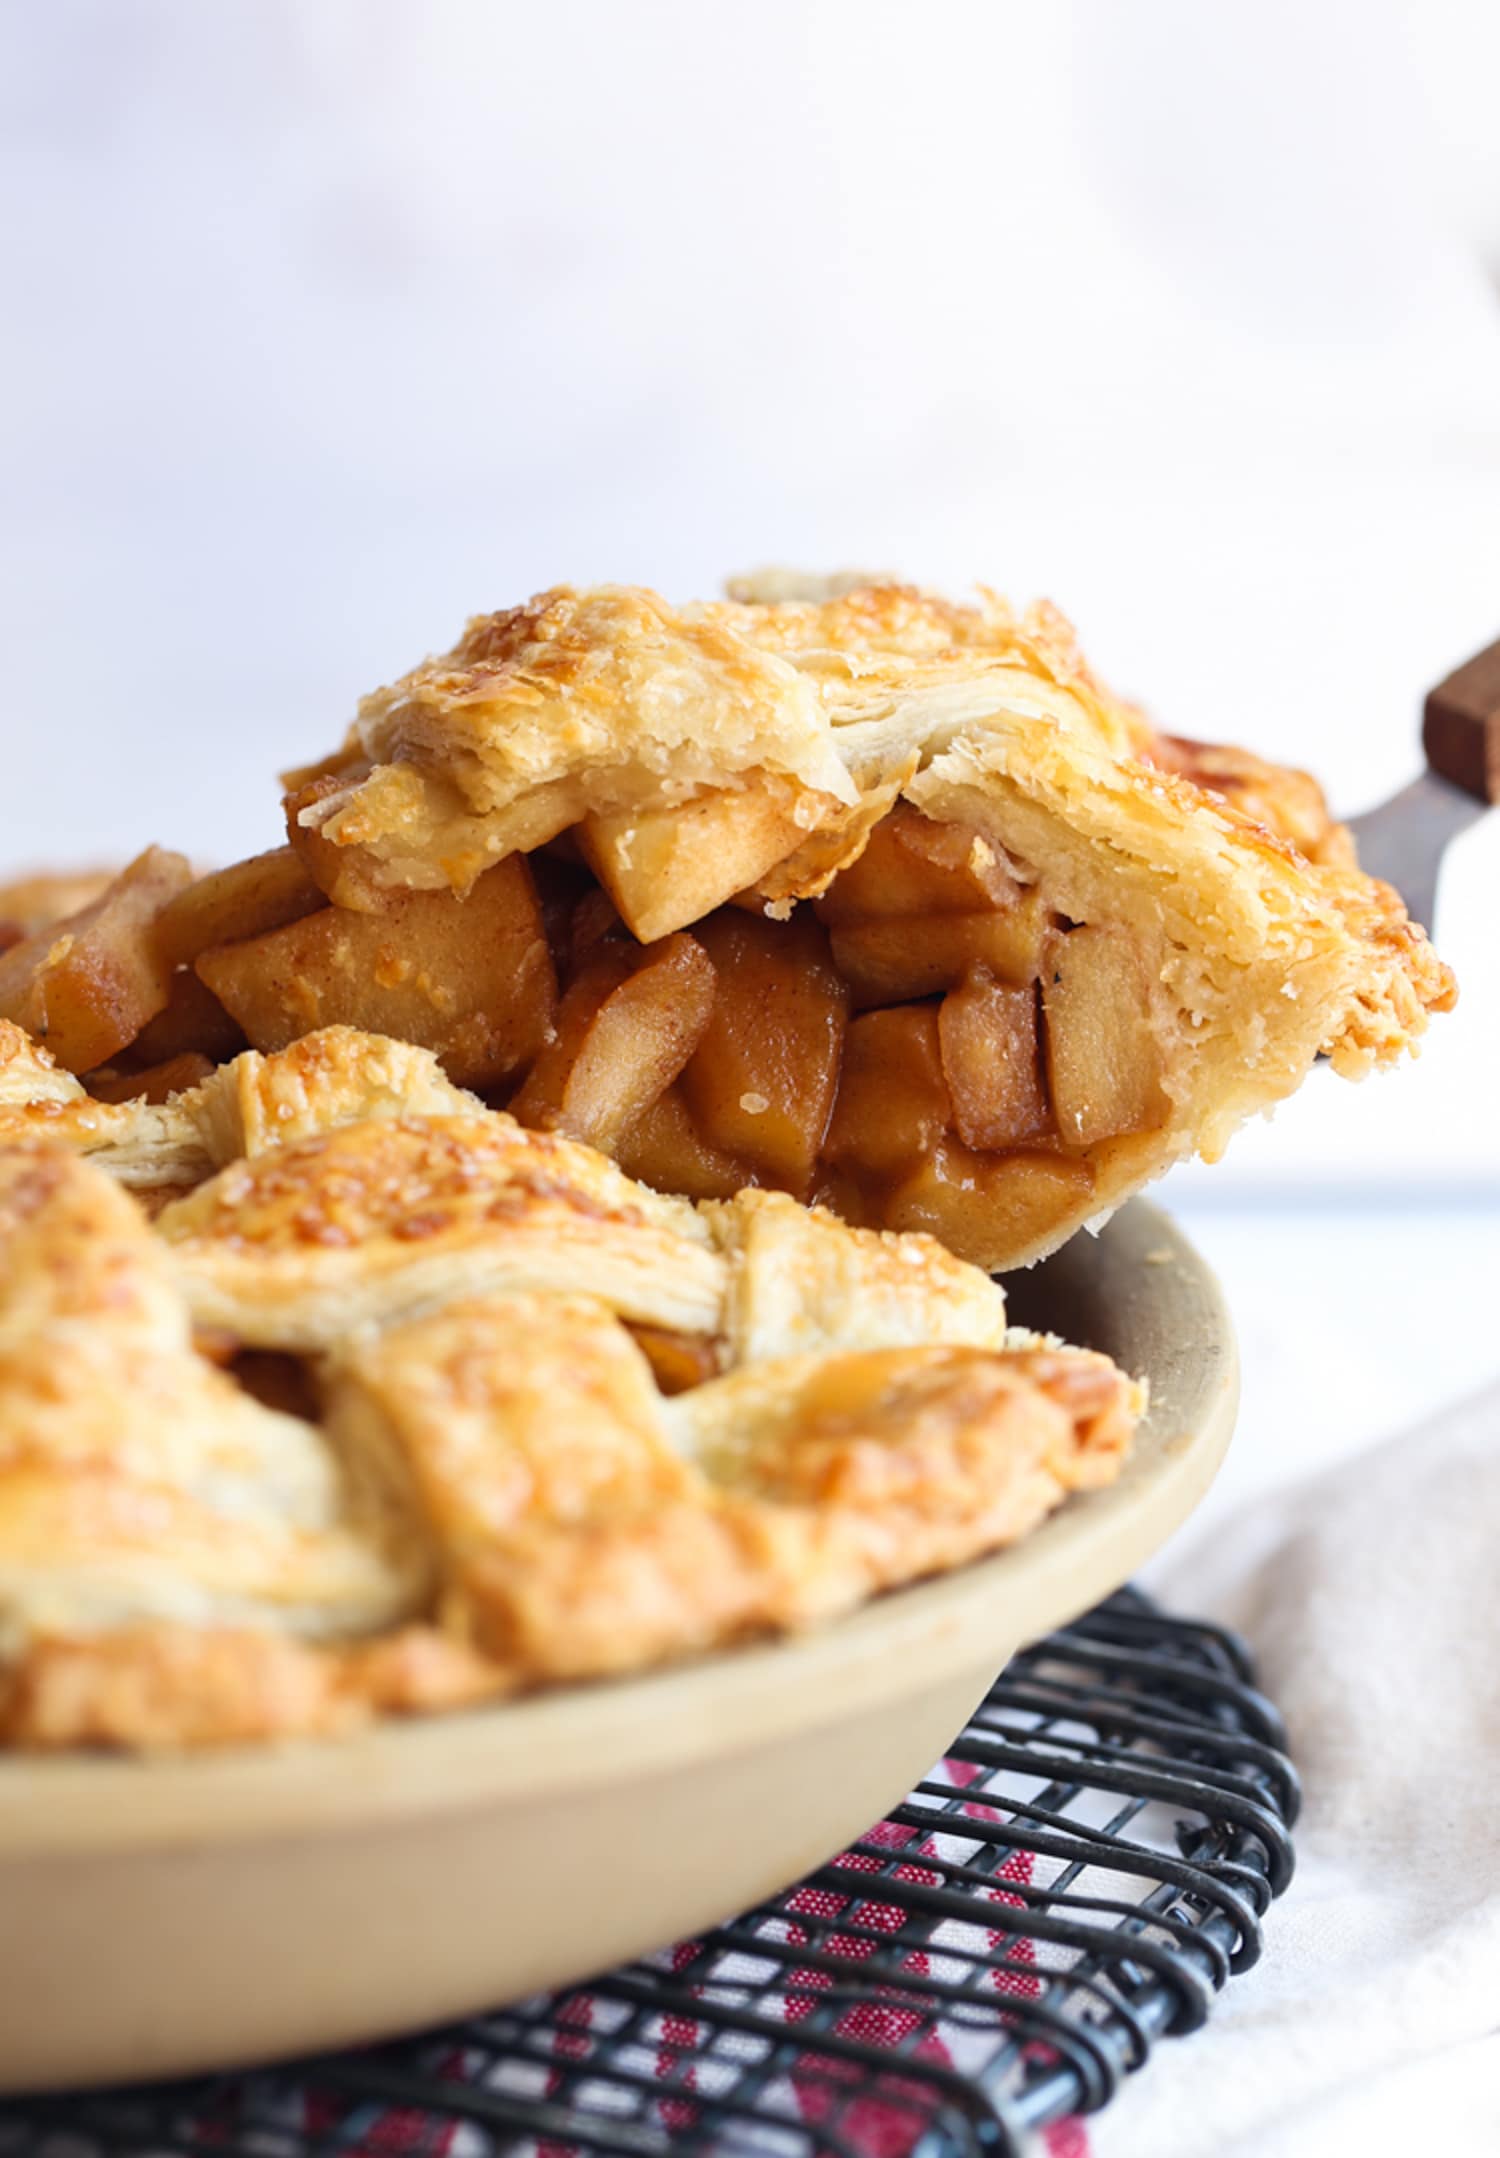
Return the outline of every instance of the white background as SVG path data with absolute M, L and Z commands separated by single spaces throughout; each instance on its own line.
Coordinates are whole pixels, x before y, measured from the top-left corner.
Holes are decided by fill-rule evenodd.
M 1424 687 L 1500 630 L 1499 10 L 1370 0 L 1076 0 L 1070 5 L 548 0 L 547 6 L 392 0 L 19 0 L 2 8 L 0 342 L 0 864 L 114 858 L 153 837 L 222 859 L 276 841 L 275 768 L 333 745 L 358 694 L 452 637 L 463 619 L 557 579 L 642 578 L 684 597 L 749 564 L 858 565 L 1057 598 L 1106 672 L 1176 731 L 1235 739 L 1319 769 L 1341 807 L 1363 807 L 1409 775 Z M 1169 1191 L 1224 1269 L 1250 1349 L 1246 1431 L 1224 1492 L 1377 1433 L 1500 1367 L 1491 1310 L 1500 1239 L 1500 833 L 1477 832 L 1452 862 L 1439 932 L 1467 993 L 1417 1068 L 1356 1091 L 1324 1075 L 1213 1172 L 1183 1171 Z

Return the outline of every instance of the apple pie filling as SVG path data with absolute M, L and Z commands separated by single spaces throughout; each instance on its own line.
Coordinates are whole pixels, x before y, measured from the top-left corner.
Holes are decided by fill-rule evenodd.
M 1088 1197 L 1100 1152 L 1161 1128 L 1169 1113 L 1147 961 L 1123 926 L 1082 926 L 1057 913 L 974 829 L 933 820 L 903 802 L 877 823 L 862 852 L 817 896 L 789 910 L 751 894 L 644 946 L 600 912 L 598 888 L 584 883 L 552 903 L 568 927 L 553 938 L 562 990 L 556 1033 L 508 1104 L 523 1123 L 562 1130 L 611 1152 L 641 1181 L 696 1197 L 720 1196 L 753 1182 L 826 1204 L 857 1224 L 928 1229 L 957 1251 L 989 1261 L 1039 1241 Z M 544 855 L 536 871 L 557 892 L 581 873 Z
M 644 942 L 638 932 L 662 912 L 663 868 L 651 819 L 597 820 L 484 872 L 466 894 L 396 888 L 330 901 L 317 836 L 194 880 L 181 857 L 152 848 L 85 909 L 0 953 L 0 1014 L 24 1025 L 102 1101 L 161 1100 L 244 1048 L 273 1052 L 317 1028 L 342 1023 L 433 1049 L 452 1078 L 529 1125 L 592 1143 L 656 1189 L 710 1199 L 756 1184 L 827 1204 L 856 1224 L 929 1229 L 955 1250 L 989 1262 L 1037 1242 L 1086 1201 L 1103 1153 L 1163 1125 L 1169 1113 L 1146 959 L 1124 927 L 1070 922 L 973 828 L 933 820 L 905 801 L 888 811 L 813 898 L 794 903 L 753 890 Z M 751 850 L 734 855 L 724 797 L 712 798 L 734 865 L 764 869 L 758 798 L 739 796 Z

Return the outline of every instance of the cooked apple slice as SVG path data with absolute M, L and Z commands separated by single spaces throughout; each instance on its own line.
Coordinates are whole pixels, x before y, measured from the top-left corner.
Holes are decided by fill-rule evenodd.
M 572 913 L 569 928 L 569 968 L 576 972 L 605 940 L 624 937 L 626 933 L 612 901 L 602 888 L 591 885 L 580 897 Z
M 1134 941 L 1124 929 L 1096 924 L 1049 936 L 1042 981 L 1048 1081 L 1059 1139 L 1070 1149 L 1082 1150 L 1107 1139 L 1156 1128 L 1166 1121 L 1169 1107 L 1162 1086 L 1162 1058 L 1152 1022 L 1148 978 Z
M 235 1383 L 264 1407 L 313 1423 L 319 1423 L 321 1404 L 311 1361 L 285 1352 L 243 1349 L 230 1337 L 226 1365 Z M 206 1353 L 201 1339 L 195 1343 L 201 1353 Z
M 867 1179 L 885 1180 L 902 1175 L 935 1148 L 952 1124 L 953 1110 L 941 1059 L 937 1008 L 931 1005 L 911 1005 L 863 1014 L 848 1025 L 837 1097 L 824 1148 L 824 1158 L 831 1166 Z
M 830 926 L 834 961 L 849 984 L 856 1009 L 896 1004 L 954 988 L 977 966 L 1019 987 L 1039 972 L 1047 916 L 1037 891 L 1020 885 L 991 846 L 969 826 L 936 822 L 903 803 L 877 824 L 864 851 L 814 903 L 820 918 Z
M 645 943 L 693 923 L 759 878 L 806 840 L 806 827 L 794 817 L 790 790 L 765 781 L 732 790 L 715 790 L 675 806 L 588 816 L 576 829 L 582 851 L 635 936 Z
M 929 1158 L 891 1191 L 882 1219 L 885 1226 L 906 1230 L 926 1230 L 958 1255 L 988 1265 L 996 1252 L 1024 1249 L 1044 1240 L 1059 1224 L 1074 1217 L 1093 1184 L 1093 1171 L 1087 1161 L 1046 1151 L 1023 1151 L 999 1155 L 976 1152 L 955 1138 L 939 1143 Z
M 331 795 L 346 791 L 355 773 L 349 769 L 287 775 L 291 790 L 282 798 L 289 842 L 312 881 L 329 900 L 352 912 L 382 913 L 404 888 L 383 885 L 374 878 L 363 849 L 353 846 L 339 846 L 324 837 L 317 821 L 319 806 Z
M 734 904 L 787 919 L 787 902 L 822 895 L 840 872 L 859 860 L 872 833 L 891 811 L 904 787 L 918 769 L 920 759 L 914 751 L 893 763 L 858 773 L 859 800 L 849 807 L 832 809 L 818 826 L 746 891 L 735 895 Z
M 841 872 L 815 904 L 820 917 L 829 924 L 893 917 L 976 913 L 1013 904 L 1022 890 L 992 846 L 970 826 L 930 819 L 909 804 L 901 803 L 875 827 L 857 860 Z
M 198 879 L 168 902 L 157 921 L 157 935 L 162 953 L 173 967 L 189 965 L 201 951 L 217 945 L 257 937 L 314 912 L 324 904 L 324 896 L 291 846 L 264 853 Z
M 602 943 L 561 1001 L 556 1039 L 544 1049 L 510 1108 L 517 1119 L 536 1128 L 549 1128 L 608 1151 L 676 1079 L 704 1035 L 714 1004 L 716 974 L 700 944 L 679 932 L 642 951 L 622 945 Z
M 680 1194 L 695 1200 L 730 1197 L 755 1178 L 749 1166 L 705 1140 L 687 1106 L 680 1081 L 667 1089 L 636 1123 L 625 1132 L 613 1150 L 615 1158 L 630 1176 L 660 1191 Z
M 102 897 L 116 874 L 114 870 L 81 870 L 77 871 L 45 871 L 0 883 L 0 948 L 6 948 L 72 916 Z
M 956 988 L 976 967 L 1017 987 L 1035 980 L 1041 967 L 1047 914 L 1036 892 L 1020 892 L 1009 902 L 983 913 L 889 916 L 833 925 L 830 934 L 834 962 L 848 984 L 856 1010 L 901 1003 Z
M 711 1337 L 688 1334 L 643 1324 L 634 1324 L 627 1328 L 649 1362 L 658 1387 L 663 1394 L 676 1395 L 719 1375 L 720 1368 L 715 1343 Z
M 540 1049 L 517 1093 L 507 1103 L 508 1112 L 532 1129 L 558 1129 L 567 1085 L 596 1018 L 609 998 L 628 980 L 632 969 L 633 948 L 620 941 L 600 945 L 582 963 L 557 1004 L 551 1037 Z
M 153 846 L 131 863 L 92 904 L 0 953 L 0 1016 L 23 1026 L 67 1070 L 82 1073 L 109 1064 L 168 1001 L 172 970 L 156 943 L 155 924 L 165 904 L 193 880 L 186 858 Z
M 195 1053 L 186 1053 L 157 1064 L 134 1071 L 96 1075 L 89 1079 L 89 1091 L 96 1100 L 114 1104 L 133 1101 L 155 1104 L 163 1103 L 172 1095 L 186 1091 L 211 1076 L 217 1067 L 206 1057 Z
M 612 906 L 583 864 L 559 859 L 547 851 L 538 851 L 526 857 L 538 898 L 544 929 L 556 973 L 561 982 L 570 979 L 582 954 L 577 942 L 575 927 L 580 911 L 602 909 L 610 922 L 619 922 Z
M 695 932 L 718 973 L 718 989 L 709 1025 L 682 1078 L 683 1097 L 708 1145 L 744 1161 L 760 1181 L 806 1196 L 836 1093 L 848 1002 L 844 985 L 832 963 L 824 930 L 808 910 L 801 908 L 790 922 L 779 924 L 726 907 L 699 924 Z
M 141 1069 L 191 1054 L 201 1055 L 216 1064 L 228 1061 L 247 1047 L 245 1033 L 190 966 L 180 968 L 172 975 L 167 1003 L 141 1030 L 130 1047 L 129 1057 Z
M 260 1051 L 275 1051 L 323 1025 L 345 1024 L 433 1049 L 456 1084 L 477 1087 L 496 1085 L 528 1064 L 550 1032 L 556 985 L 534 888 L 524 859 L 514 855 L 481 877 L 464 900 L 447 891 L 402 891 L 377 915 L 330 906 L 263 937 L 210 949 L 199 956 L 196 970 Z
M 984 976 L 973 976 L 943 999 L 938 1020 L 941 1055 L 959 1137 L 967 1146 L 985 1151 L 1013 1147 L 1051 1135 L 1052 1125 L 1042 1080 L 1038 1031 L 1038 993 L 1034 984 L 1018 989 Z

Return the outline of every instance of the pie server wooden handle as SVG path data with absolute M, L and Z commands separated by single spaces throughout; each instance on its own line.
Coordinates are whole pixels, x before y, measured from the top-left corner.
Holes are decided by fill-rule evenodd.
M 1448 844 L 1500 800 L 1500 644 L 1497 640 L 1448 676 L 1429 693 L 1425 702 L 1422 737 L 1427 769 L 1388 801 L 1350 821 L 1364 868 L 1398 888 L 1412 917 L 1430 928 L 1434 917 L 1438 875 Z

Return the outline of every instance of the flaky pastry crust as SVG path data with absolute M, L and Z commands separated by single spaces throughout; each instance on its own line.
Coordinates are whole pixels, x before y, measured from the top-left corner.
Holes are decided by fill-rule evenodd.
M 566 1291 L 585 1278 L 624 1315 L 646 1323 L 696 1332 L 711 1331 L 723 1302 L 725 1267 L 690 1204 L 646 1191 L 595 1150 L 525 1129 L 501 1112 L 460 1118 L 410 1118 L 354 1123 L 236 1164 L 162 1212 L 157 1221 L 198 1324 L 257 1346 L 318 1352 L 361 1326 L 378 1325 L 479 1289 Z
M 307 1424 L 264 1408 L 194 1350 L 187 1308 L 174 1285 L 169 1257 L 126 1192 L 71 1154 L 42 1144 L 0 1151 L 0 1643 L 82 1627 L 106 1630 L 168 1619 L 204 1626 L 250 1624 L 305 1635 L 370 1630 L 400 1616 L 421 1592 L 420 1572 L 385 1542 L 378 1511 L 364 1523 L 337 1461 Z
M 1067 1495 L 1114 1474 L 1141 1405 L 1138 1389 L 1103 1359 L 1008 1337 L 1001 1288 L 926 1238 L 853 1230 L 778 1193 L 697 1206 L 648 1191 L 591 1149 L 522 1128 L 500 1111 L 339 1121 L 347 1089 L 323 1096 L 330 1124 L 225 1168 L 151 1221 L 127 1189 L 66 1145 L 22 1137 L 0 1145 L 0 1736 L 15 1746 L 194 1746 L 343 1732 L 371 1715 L 446 1709 L 556 1680 L 604 1676 L 834 1615 L 875 1592 L 1012 1542 Z M 268 1409 L 233 1376 L 241 1347 L 312 1358 L 309 1416 Z M 675 1392 L 657 1379 L 663 1344 L 683 1343 L 692 1383 Z M 372 1074 L 388 1073 L 391 1044 L 369 1042 Z
M 86 1156 L 153 1207 L 192 1189 L 224 1165 L 344 1124 L 407 1114 L 475 1114 L 484 1107 L 477 1097 L 451 1084 L 430 1051 L 340 1026 L 320 1030 L 269 1056 L 246 1050 L 199 1084 L 158 1103 L 99 1101 L 20 1027 L 0 1019 L 0 1148 L 27 1139 L 44 1139 Z
M 463 1302 L 354 1346 L 341 1364 L 337 1416 L 346 1447 L 385 1448 L 400 1458 L 452 1561 L 452 1593 L 477 1642 L 527 1681 L 602 1676 L 737 1638 L 826 1619 L 897 1583 L 962 1562 L 1022 1536 L 1072 1490 L 1110 1478 L 1128 1442 L 1137 1402 L 1112 1365 L 1079 1353 L 933 1346 L 798 1357 L 756 1363 L 664 1401 L 640 1352 L 610 1316 L 585 1300 L 520 1297 Z

